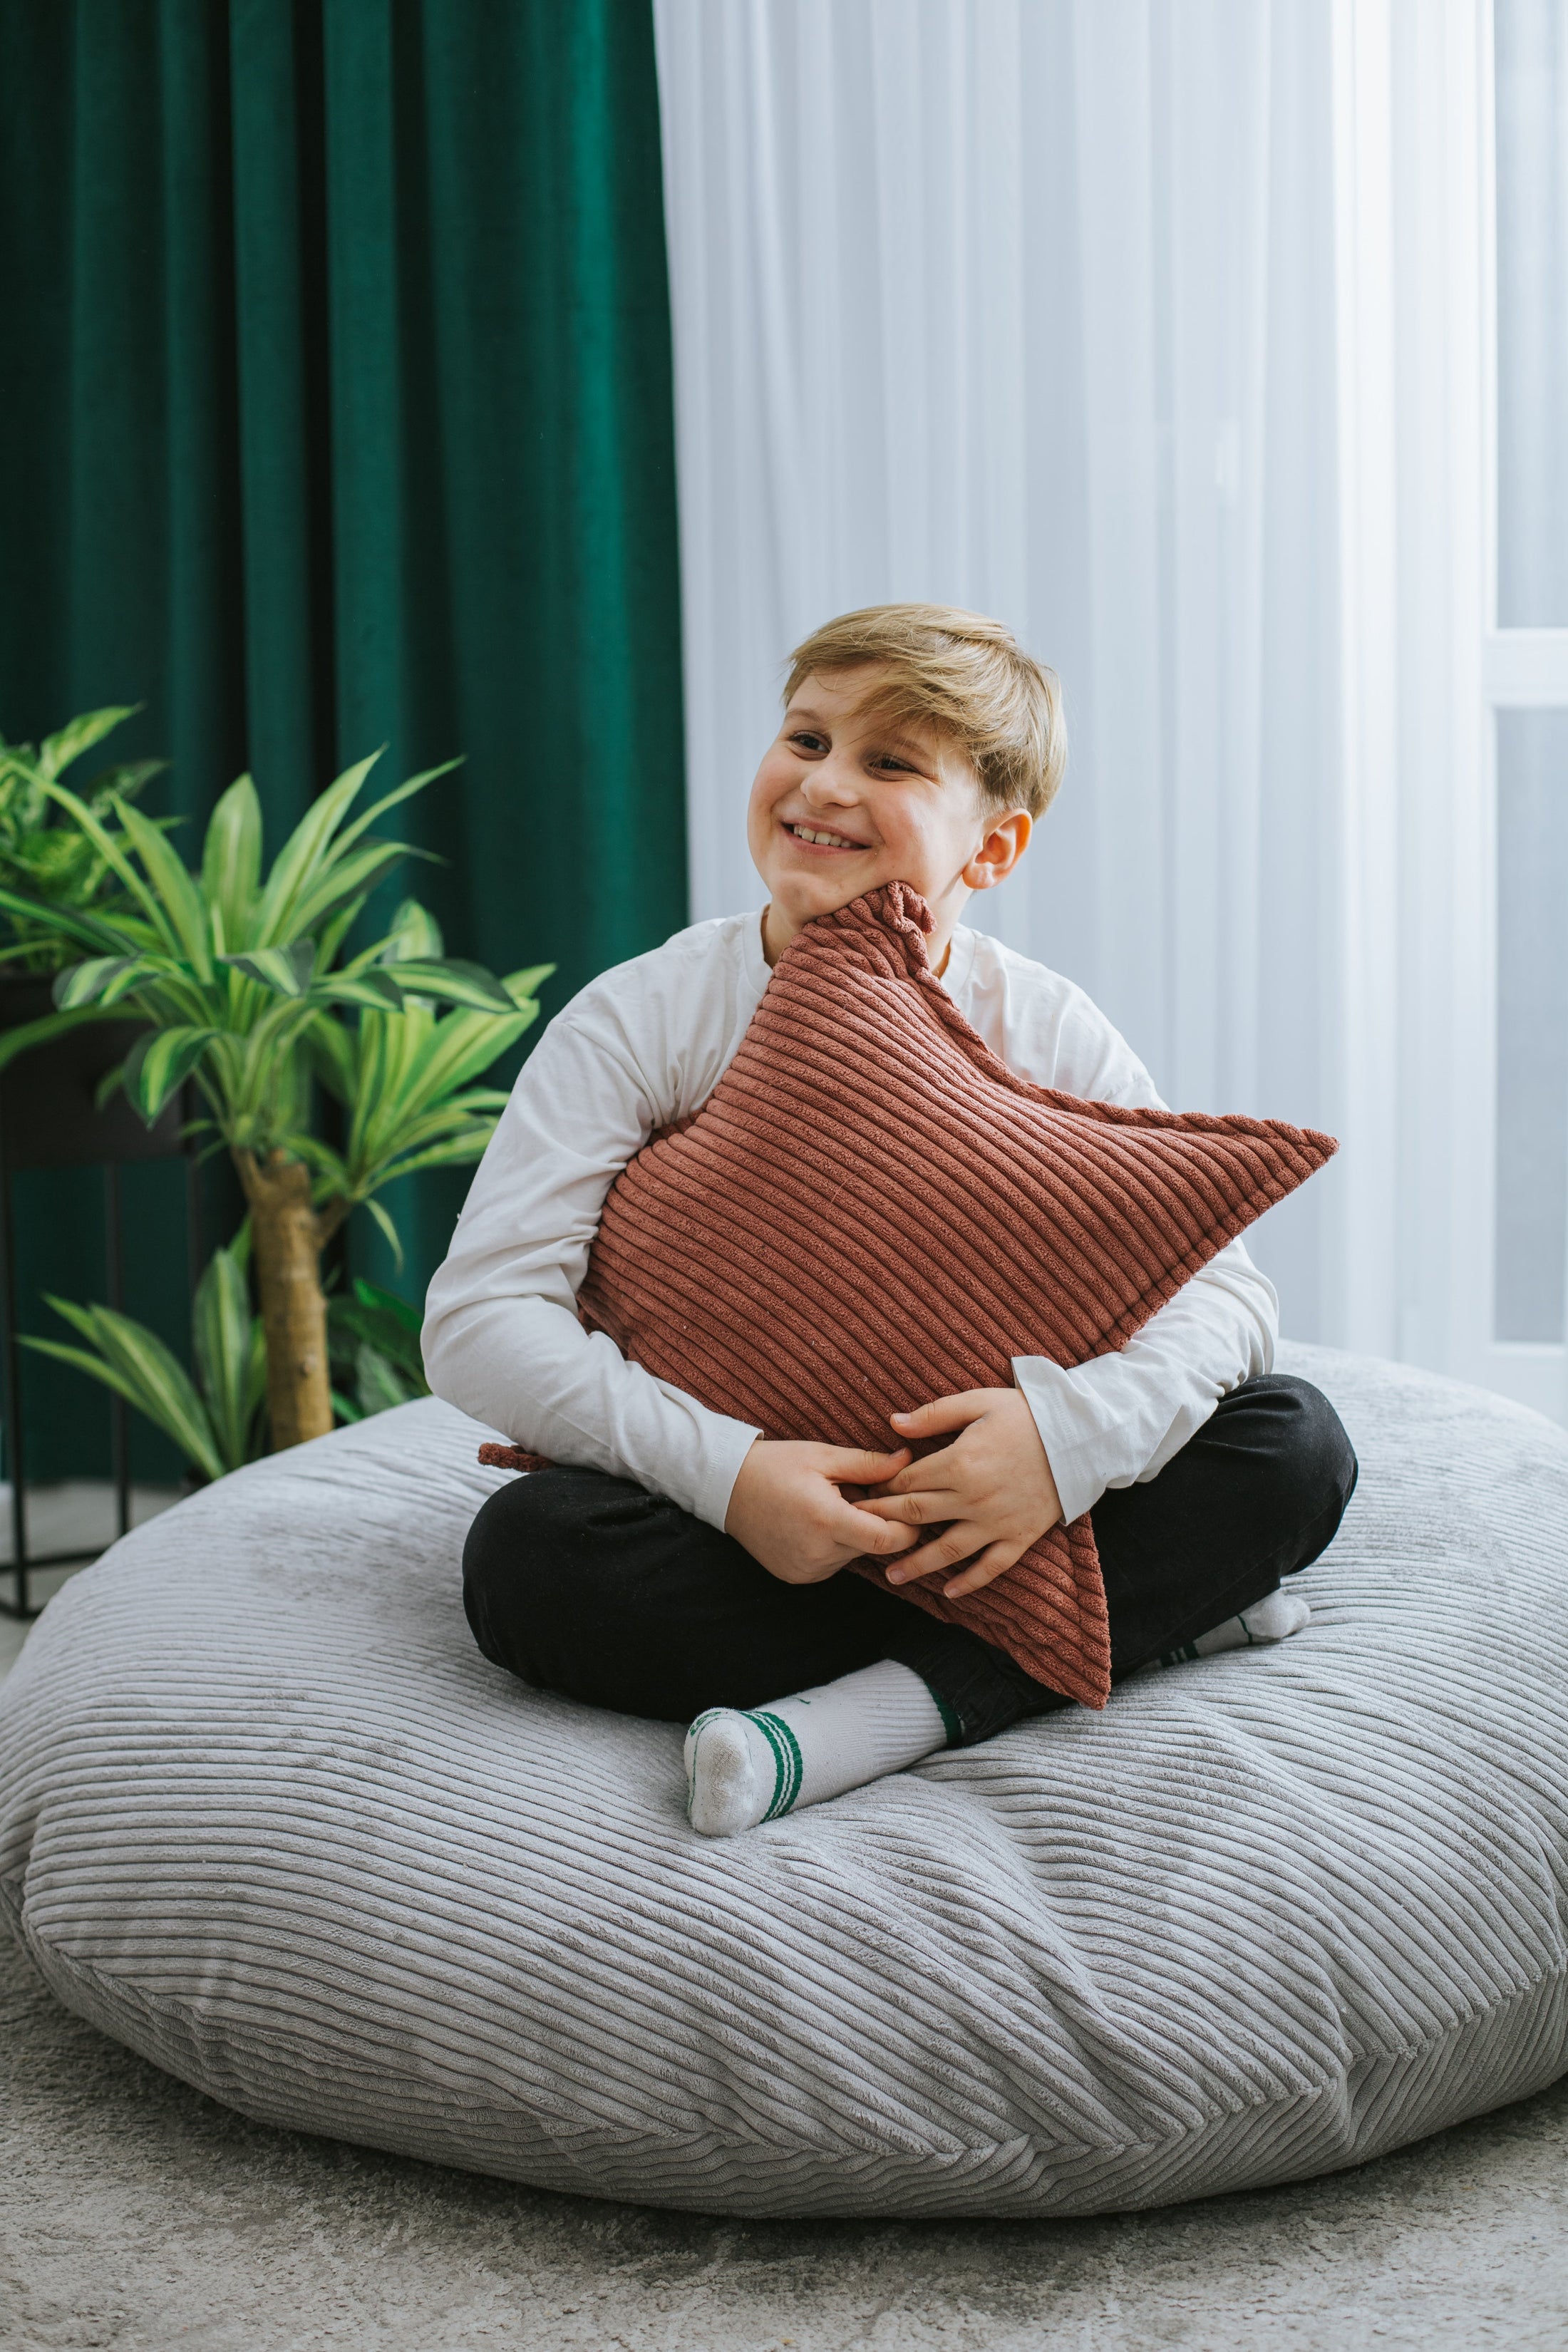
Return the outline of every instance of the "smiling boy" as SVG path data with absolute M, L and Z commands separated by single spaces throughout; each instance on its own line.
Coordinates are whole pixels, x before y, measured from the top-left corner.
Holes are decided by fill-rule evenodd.
M 1246 1617 L 1247 1638 L 1270 1638 L 1305 1618 L 1279 1589 L 1331 1541 L 1354 1483 L 1355 1460 L 1331 1406 L 1307 1382 L 1271 1375 L 1277 1302 L 1239 1243 L 1222 1252 L 1122 1349 L 1070 1370 L 1042 1357 L 1014 1360 L 1014 1386 L 920 1400 L 894 1421 L 886 1454 L 773 1440 L 656 1379 L 577 1320 L 574 1303 L 609 1187 L 655 1131 L 700 1110 L 734 1055 L 779 959 L 804 925 L 894 879 L 912 885 L 931 909 L 931 965 L 985 1044 L 1024 1078 L 1079 1097 L 1162 1108 L 1149 1076 L 1113 1027 L 1073 984 L 961 924 L 968 899 L 1012 873 L 1061 779 L 1066 747 L 1057 684 L 996 622 L 943 607 L 900 605 L 847 614 L 813 634 L 794 655 L 782 724 L 751 789 L 747 840 L 769 897 L 763 911 L 700 924 L 592 982 L 553 1021 L 517 1081 L 428 1297 L 425 1359 L 435 1392 L 559 1465 L 501 1488 L 478 1515 L 465 1554 L 465 1605 L 484 1654 L 530 1683 L 606 1707 L 688 1724 L 689 1816 L 699 1832 L 727 1835 L 1064 1704 L 996 1649 L 841 1570 L 864 1554 L 892 1560 L 889 1581 L 935 1576 L 955 1596 L 1000 1577 L 1059 1519 L 1090 1512 L 1107 1592 L 1115 1677 Z M 915 1463 L 908 1441 L 952 1438 Z

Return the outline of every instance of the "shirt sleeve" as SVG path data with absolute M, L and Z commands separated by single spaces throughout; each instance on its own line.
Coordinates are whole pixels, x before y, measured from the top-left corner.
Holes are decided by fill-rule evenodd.
M 654 1131 L 681 1112 L 680 1074 L 661 1036 L 658 1007 L 597 982 L 555 1018 L 523 1067 L 476 1175 L 447 1257 L 428 1292 L 422 1349 L 433 1391 L 519 1444 L 551 1459 L 631 1479 L 721 1528 L 738 1467 L 760 1431 L 709 1408 L 627 1360 L 605 1334 L 589 1334 L 577 1320 L 575 1302 L 606 1196 L 616 1176 Z
M 1271 1370 L 1278 1334 L 1278 1298 L 1238 1240 L 1216 1255 L 1123 1348 L 1068 1369 L 1039 1356 L 1014 1360 L 1015 1380 L 1035 1415 L 1067 1522 L 1090 1509 L 1107 1489 L 1152 1480 L 1210 1417 L 1220 1399 L 1247 1380 Z M 1023 1004 L 1005 1056 L 1020 1076 L 1088 1099 L 1164 1109 L 1148 1073 L 1110 1022 L 1075 989 L 1057 1019 L 1043 1024 Z

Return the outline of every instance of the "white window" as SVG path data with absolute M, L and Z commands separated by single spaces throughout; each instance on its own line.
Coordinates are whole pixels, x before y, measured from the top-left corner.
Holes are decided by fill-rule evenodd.
M 1489 118 L 1491 278 L 1488 622 L 1482 672 L 1495 821 L 1496 1063 L 1491 1310 L 1483 1377 L 1525 1401 L 1568 1420 L 1568 0 L 1493 0 Z

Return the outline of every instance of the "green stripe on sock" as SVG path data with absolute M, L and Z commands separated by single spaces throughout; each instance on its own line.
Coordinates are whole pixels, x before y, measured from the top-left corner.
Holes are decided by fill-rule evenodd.
M 962 1726 L 958 1717 L 941 1693 L 921 1677 L 928 1693 L 938 1710 L 943 1726 L 947 1746 L 953 1747 L 959 1745 L 962 1738 Z
M 804 1776 L 804 1766 L 800 1748 L 789 1725 L 778 1717 L 761 1710 L 748 1711 L 748 1718 L 758 1726 L 770 1746 L 775 1759 L 775 1788 L 773 1801 L 763 1817 L 764 1822 L 773 1820 L 792 1809 L 798 1797 Z

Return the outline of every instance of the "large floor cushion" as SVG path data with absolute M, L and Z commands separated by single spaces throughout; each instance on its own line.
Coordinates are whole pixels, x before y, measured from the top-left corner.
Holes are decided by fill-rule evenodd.
M 1362 1457 L 1363 1481 L 1335 1546 L 1304 1578 L 1313 1622 L 1279 1649 L 1225 1654 L 1134 1681 L 1100 1715 L 1068 1711 L 732 1841 L 701 1842 L 684 1822 L 679 1728 L 606 1716 L 520 1687 L 477 1654 L 461 1614 L 458 1570 L 464 1528 L 499 1476 L 475 1465 L 476 1425 L 435 1402 L 408 1406 L 237 1475 L 130 1537 L 53 1601 L 0 1696 L 0 1906 L 64 2002 L 159 2064 L 249 2116 L 566 2189 L 743 2214 L 1072 2214 L 1170 2200 L 1345 2166 L 1536 2089 L 1568 2066 L 1563 1913 L 1568 1852 L 1568 1436 L 1523 1409 L 1406 1370 L 1298 1348 L 1281 1357 L 1334 1397 Z

